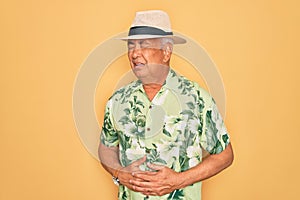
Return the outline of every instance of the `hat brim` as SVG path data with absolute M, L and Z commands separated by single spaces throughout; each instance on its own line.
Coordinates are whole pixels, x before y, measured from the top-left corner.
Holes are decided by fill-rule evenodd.
M 169 38 L 173 39 L 175 45 L 176 44 L 182 44 L 186 43 L 186 40 L 183 38 L 178 36 L 172 35 L 132 35 L 130 36 L 129 36 L 121 38 L 115 38 L 117 39 L 125 41 L 137 39 L 146 39 L 163 38 Z

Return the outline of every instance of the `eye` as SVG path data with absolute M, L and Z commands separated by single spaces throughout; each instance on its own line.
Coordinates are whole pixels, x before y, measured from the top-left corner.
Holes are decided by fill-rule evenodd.
M 135 48 L 135 45 L 130 43 L 128 45 L 128 50 L 131 51 Z
M 140 47 L 143 48 L 150 48 L 151 44 L 150 43 L 146 41 L 142 41 L 140 44 Z

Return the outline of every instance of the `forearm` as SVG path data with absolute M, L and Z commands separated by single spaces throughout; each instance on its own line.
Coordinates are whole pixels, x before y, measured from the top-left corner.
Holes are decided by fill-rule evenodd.
M 136 191 L 136 190 L 130 182 L 133 178 L 132 173 L 135 172 L 139 172 L 140 170 L 139 168 L 141 164 L 145 162 L 146 160 L 146 156 L 136 161 L 125 167 L 124 167 L 120 164 L 119 157 L 119 148 L 117 147 L 108 147 L 102 144 L 100 144 L 98 149 L 98 153 L 100 161 L 105 170 L 109 172 L 111 175 L 119 180 L 119 183 L 134 191 Z
M 118 151 L 119 151 L 118 147 L 108 147 L 100 143 L 98 150 L 98 155 L 101 163 L 105 170 L 109 172 L 111 175 L 115 175 L 116 170 L 122 168 L 122 167 L 119 161 L 119 155 Z
M 233 153 L 232 148 L 230 143 L 226 148 L 225 150 L 218 154 L 210 155 L 206 158 L 201 163 L 194 167 L 184 172 L 180 173 L 179 174 L 179 188 L 183 188 L 190 185 L 200 181 L 202 181 L 211 177 L 217 174 L 232 164 L 233 160 Z

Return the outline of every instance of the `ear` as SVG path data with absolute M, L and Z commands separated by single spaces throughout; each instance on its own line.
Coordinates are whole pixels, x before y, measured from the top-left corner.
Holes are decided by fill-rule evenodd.
M 163 60 L 165 63 L 169 62 L 169 61 L 171 57 L 172 52 L 172 48 L 171 44 L 167 43 L 164 47 L 163 50 L 164 56 Z

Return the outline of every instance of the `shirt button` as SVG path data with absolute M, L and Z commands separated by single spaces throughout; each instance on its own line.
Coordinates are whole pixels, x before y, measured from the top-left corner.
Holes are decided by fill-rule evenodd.
M 150 131 L 152 129 L 148 128 L 147 127 L 147 131 Z

